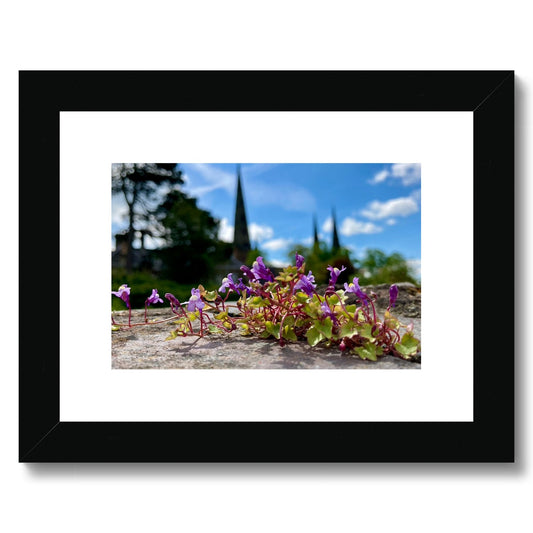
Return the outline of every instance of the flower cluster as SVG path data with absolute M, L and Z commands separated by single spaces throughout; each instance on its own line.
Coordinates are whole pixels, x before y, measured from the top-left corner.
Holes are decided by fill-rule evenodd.
M 242 276 L 235 279 L 233 273 L 229 273 L 223 280 L 218 290 L 207 291 L 201 286 L 192 289 L 188 302 L 181 304 L 174 295 L 166 292 L 165 297 L 170 303 L 173 316 L 158 322 L 173 320 L 174 327 L 167 340 L 182 336 L 216 334 L 239 330 L 242 335 L 263 338 L 274 337 L 282 347 L 288 342 L 306 341 L 311 347 L 320 344 L 338 347 L 343 353 L 374 361 L 380 356 L 388 354 L 409 360 L 420 351 L 420 341 L 413 336 L 412 325 L 404 325 L 390 313 L 395 304 L 399 293 L 397 285 L 391 285 L 389 293 L 389 304 L 382 319 L 378 317 L 375 306 L 375 296 L 366 294 L 361 288 L 357 277 L 344 285 L 344 290 L 336 288 L 337 279 L 345 267 L 338 268 L 329 266 L 330 278 L 326 291 L 318 291 L 313 273 L 305 270 L 305 258 L 297 253 L 295 259 L 295 265 L 285 267 L 277 276 L 265 265 L 262 257 L 258 256 L 251 268 L 245 265 L 241 267 Z M 130 310 L 128 327 L 132 327 L 129 300 L 130 288 L 123 284 L 118 290 L 111 293 L 123 300 Z M 147 311 L 148 305 L 163 302 L 155 289 L 145 303 L 145 324 L 148 324 Z M 356 303 L 347 304 L 349 293 L 354 294 Z M 230 302 L 229 297 L 232 292 L 238 297 L 237 302 Z M 113 328 L 125 327 L 113 321 Z

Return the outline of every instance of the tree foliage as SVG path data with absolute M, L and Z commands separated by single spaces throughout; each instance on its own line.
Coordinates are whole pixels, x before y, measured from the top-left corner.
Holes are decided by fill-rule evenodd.
M 216 263 L 227 258 L 231 253 L 231 245 L 218 240 L 219 221 L 212 216 L 209 212 L 198 207 L 196 199 L 190 197 L 178 189 L 174 189 L 167 194 L 163 200 L 152 213 L 156 222 L 160 236 L 165 240 L 165 246 L 158 250 L 158 255 L 163 261 L 164 266 L 163 275 L 183 283 L 193 283 L 200 279 L 209 279 Z
M 183 184 L 182 174 L 176 163 L 118 163 L 112 165 L 112 194 L 123 196 L 128 208 L 128 227 L 127 231 L 128 241 L 126 267 L 131 272 L 133 242 L 136 230 L 148 227 L 151 221 L 151 210 L 163 186 L 170 189 Z
M 406 281 L 416 284 L 418 283 L 409 265 L 403 256 L 399 253 L 393 253 L 389 255 L 378 249 L 369 249 L 360 263 L 360 273 L 365 284 L 369 284 L 394 283 Z
M 323 243 L 317 243 L 311 248 L 300 246 L 293 247 L 289 254 L 289 258 L 293 259 L 296 252 L 306 256 L 306 269 L 312 271 L 318 284 L 328 283 L 328 273 L 326 269 L 329 265 L 339 268 L 345 266 L 346 270 L 342 272 L 337 281 L 341 284 L 351 281 L 354 276 L 359 277 L 360 284 L 371 285 L 385 283 L 389 284 L 407 281 L 415 284 L 419 283 L 405 258 L 401 254 L 396 252 L 389 255 L 378 249 L 368 249 L 362 259 L 352 259 L 348 250 L 342 248 L 336 251 L 329 250 Z

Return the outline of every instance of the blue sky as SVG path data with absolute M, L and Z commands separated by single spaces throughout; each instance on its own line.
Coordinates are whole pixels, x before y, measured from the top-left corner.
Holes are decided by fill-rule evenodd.
M 251 241 L 264 251 L 267 259 L 272 264 L 279 265 L 289 262 L 287 251 L 297 243 L 309 245 L 313 234 L 313 217 L 316 217 L 320 239 L 331 245 L 332 233 L 332 212 L 335 211 L 340 243 L 351 251 L 354 257 L 362 257 L 367 248 L 378 248 L 387 253 L 399 252 L 410 261 L 416 272 L 420 268 L 421 245 L 420 189 L 421 185 L 421 167 L 417 163 L 375 164 L 270 164 L 251 164 L 241 163 L 241 177 Z M 230 242 L 233 237 L 233 224 L 235 204 L 237 164 L 179 164 L 185 178 L 184 191 L 197 198 L 199 207 L 208 210 L 221 221 L 219 238 Z M 125 209 L 118 198 L 113 198 L 113 234 L 125 226 L 118 215 Z

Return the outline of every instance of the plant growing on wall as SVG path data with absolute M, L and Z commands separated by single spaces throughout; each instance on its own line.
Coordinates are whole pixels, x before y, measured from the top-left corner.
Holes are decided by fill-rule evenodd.
M 377 361 L 379 357 L 387 354 L 410 360 L 420 351 L 420 341 L 413 335 L 412 324 L 403 324 L 392 314 L 398 295 L 398 287 L 394 284 L 389 287 L 389 304 L 382 317 L 378 316 L 375 305 L 375 295 L 363 292 L 356 276 L 341 289 L 336 289 L 336 282 L 346 267 L 328 266 L 329 282 L 323 294 L 318 294 L 313 271 L 307 271 L 304 257 L 295 253 L 295 264 L 285 267 L 276 277 L 265 264 L 261 256 L 257 257 L 250 268 L 243 264 L 239 278 L 230 273 L 224 278 L 218 290 L 207 291 L 201 286 L 191 289 L 189 300 L 182 304 L 171 292 L 164 295 L 170 303 L 171 317 L 156 322 L 170 322 L 173 326 L 167 340 L 188 336 L 218 335 L 238 331 L 241 335 L 260 338 L 275 338 L 282 347 L 287 343 L 305 341 L 312 347 L 321 344 L 339 349 L 343 354 L 357 356 L 365 360 Z M 148 318 L 148 306 L 163 302 L 155 288 L 146 300 L 144 322 L 131 324 L 131 310 L 126 324 L 119 324 L 112 320 L 113 329 L 151 324 Z M 124 285 L 111 293 L 123 300 L 129 308 L 130 288 Z M 235 293 L 239 296 L 237 302 L 228 302 L 230 293 Z M 356 303 L 347 304 L 349 293 L 354 294 Z

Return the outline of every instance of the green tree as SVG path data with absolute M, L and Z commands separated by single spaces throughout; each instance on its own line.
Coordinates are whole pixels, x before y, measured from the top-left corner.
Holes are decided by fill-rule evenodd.
M 296 252 L 304 256 L 306 261 L 306 270 L 311 270 L 315 276 L 315 280 L 318 286 L 329 282 L 329 275 L 328 266 L 340 268 L 345 265 L 346 269 L 339 277 L 336 283 L 350 282 L 354 276 L 359 277 L 360 285 L 370 285 L 386 283 L 390 284 L 400 282 L 407 281 L 417 285 L 419 283 L 404 257 L 399 252 L 388 255 L 380 249 L 369 249 L 361 260 L 352 258 L 348 250 L 342 248 L 336 251 L 329 250 L 322 242 L 314 244 L 311 248 L 298 245 L 292 248 L 289 254 L 289 259 L 293 262 Z
M 182 174 L 176 163 L 120 163 L 112 165 L 112 195 L 122 195 L 127 205 L 128 209 L 127 250 L 126 265 L 127 273 L 132 271 L 132 256 L 133 242 L 136 230 L 148 228 L 151 223 L 151 209 L 163 187 L 170 188 L 183 184 Z
M 198 207 L 196 199 L 189 197 L 177 188 L 168 193 L 160 204 L 152 213 L 159 229 L 159 236 L 163 238 L 166 244 L 157 253 L 162 260 L 164 265 L 162 274 L 166 277 L 184 283 L 198 283 L 201 279 L 205 282 L 211 277 L 215 264 L 228 258 L 231 253 L 231 245 L 218 240 L 219 221 L 212 216 L 209 212 Z
M 361 261 L 360 266 L 361 281 L 365 284 L 378 284 L 385 283 L 389 284 L 399 282 L 407 281 L 415 284 L 419 284 L 412 271 L 404 257 L 399 253 L 396 252 L 389 255 L 378 249 L 369 249 Z

